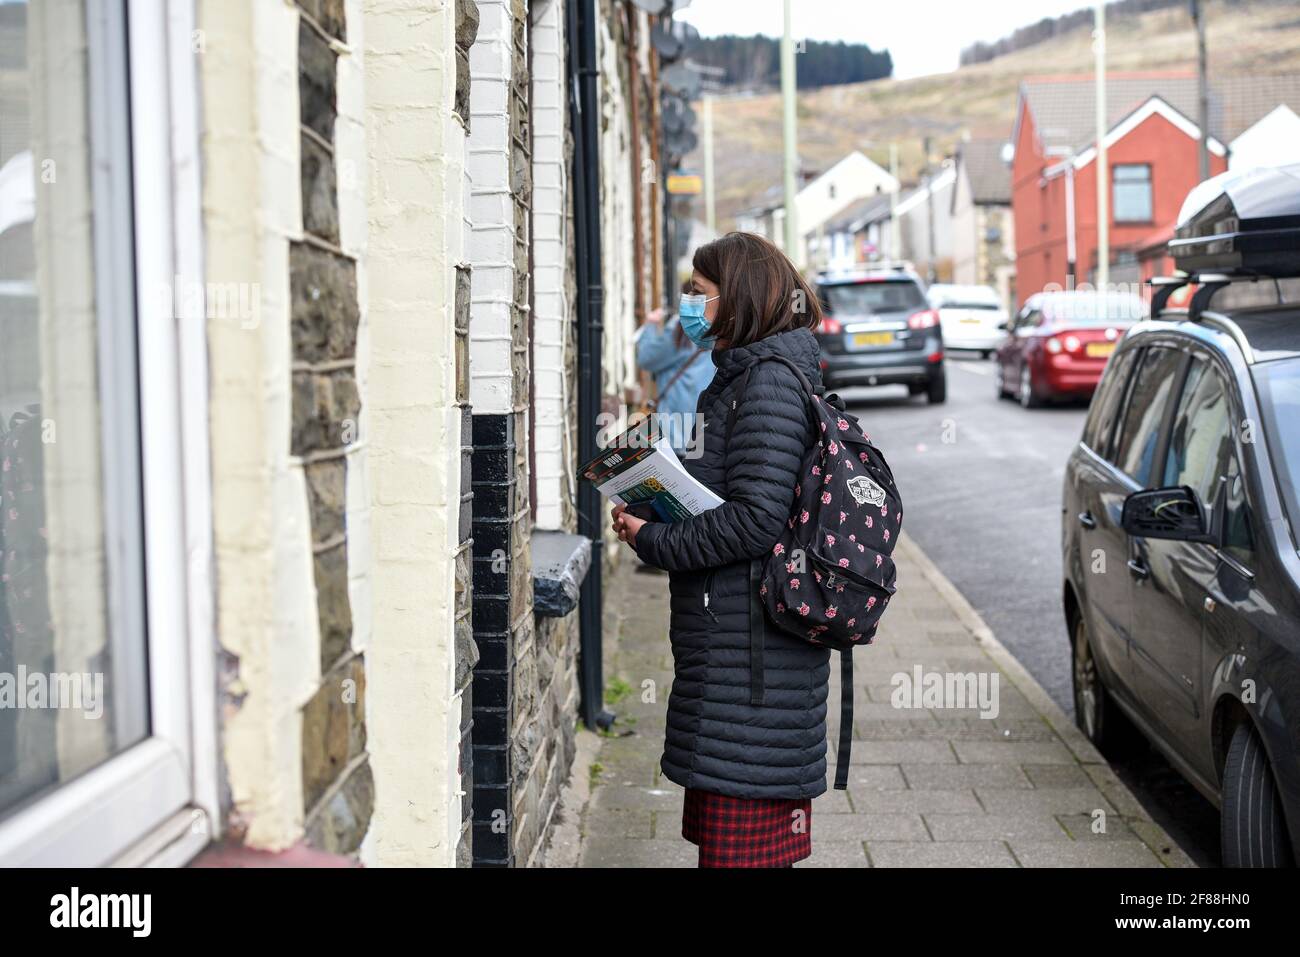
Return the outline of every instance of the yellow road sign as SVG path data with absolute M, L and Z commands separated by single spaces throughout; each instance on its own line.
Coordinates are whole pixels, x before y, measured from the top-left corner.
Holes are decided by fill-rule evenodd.
M 679 195 L 694 195 L 702 193 L 703 185 L 701 176 L 692 174 L 669 175 L 667 182 L 667 189 L 670 194 Z

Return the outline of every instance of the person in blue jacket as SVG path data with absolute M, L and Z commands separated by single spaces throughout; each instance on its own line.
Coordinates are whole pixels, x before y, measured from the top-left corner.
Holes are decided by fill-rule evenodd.
M 664 322 L 664 310 L 658 309 L 648 314 L 636 341 L 636 359 L 638 366 L 654 377 L 657 399 L 654 409 L 666 437 L 680 458 L 690 453 L 693 425 L 699 396 L 713 379 L 715 368 L 709 349 L 701 349 L 685 333 L 677 315 Z M 683 291 L 692 291 L 688 282 Z

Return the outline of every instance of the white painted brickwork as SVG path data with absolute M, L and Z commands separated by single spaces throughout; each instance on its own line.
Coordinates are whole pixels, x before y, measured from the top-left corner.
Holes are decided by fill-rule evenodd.
M 471 312 L 471 402 L 475 413 L 506 413 L 512 410 L 511 311 L 514 289 L 514 209 L 510 186 L 510 126 L 507 105 L 511 68 L 511 17 L 509 4 L 500 0 L 479 0 L 480 28 L 470 52 L 471 85 L 471 116 L 467 163 L 471 183 L 469 259 L 473 266 Z
M 531 31 L 532 54 L 533 222 L 534 343 L 535 445 L 537 500 L 537 528 L 558 529 L 562 526 L 562 502 L 576 499 L 575 456 L 576 437 L 570 434 L 568 410 L 575 400 L 566 370 L 571 359 L 568 346 L 572 316 L 566 281 L 569 253 L 566 240 L 566 218 L 569 178 L 564 148 L 567 111 L 564 54 L 565 2 L 554 0 L 545 7 Z

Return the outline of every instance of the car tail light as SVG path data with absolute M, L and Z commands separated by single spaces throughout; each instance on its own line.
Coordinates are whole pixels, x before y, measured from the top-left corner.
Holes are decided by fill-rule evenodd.
M 1062 344 L 1060 340 L 1054 337 L 1050 337 L 1046 339 L 1044 344 L 1046 351 L 1052 354 L 1059 354 L 1062 350 Z
M 911 329 L 922 329 L 931 328 L 939 324 L 939 316 L 936 310 L 931 309 L 917 312 L 909 316 L 907 320 L 907 326 Z
M 838 334 L 843 332 L 843 326 L 839 320 L 830 316 L 824 316 L 818 327 L 818 332 L 822 334 Z
M 943 359 L 943 353 L 941 350 L 937 350 L 927 355 L 927 361 L 930 363 L 940 363 Z
M 1080 340 L 1075 336 L 1071 335 L 1064 338 L 1064 348 L 1066 352 L 1073 353 L 1078 352 L 1080 347 Z

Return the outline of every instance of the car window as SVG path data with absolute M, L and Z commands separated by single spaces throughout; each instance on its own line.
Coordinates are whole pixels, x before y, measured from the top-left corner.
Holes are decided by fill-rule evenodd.
M 876 313 L 899 312 L 926 308 L 928 303 L 917 283 L 909 281 L 869 281 L 865 282 L 827 285 L 822 287 L 824 298 L 832 313 L 849 316 L 864 316 Z
M 1083 434 L 1083 440 L 1086 445 L 1103 458 L 1109 455 L 1113 427 L 1138 350 L 1130 349 L 1113 355 L 1103 373 L 1100 385 L 1091 402 Z
M 1274 477 L 1282 494 L 1293 540 L 1300 543 L 1300 359 L 1258 363 L 1252 370 L 1259 385 L 1258 393 L 1263 413 L 1263 435 L 1272 461 Z
M 1021 315 L 1016 324 L 1016 331 L 1024 330 L 1036 327 L 1041 325 L 1043 317 L 1042 312 L 1037 309 L 1030 309 Z
M 1191 486 L 1205 506 L 1212 504 L 1220 477 L 1226 475 L 1228 462 L 1233 453 L 1230 431 L 1230 413 L 1229 400 L 1221 378 L 1209 363 L 1198 359 L 1190 366 L 1175 416 L 1162 479 L 1159 484 L 1163 486 Z
M 1143 487 L 1148 487 L 1164 414 L 1177 372 L 1184 357 L 1180 351 L 1165 347 L 1154 347 L 1146 350 L 1128 394 L 1114 457 L 1116 466 Z
M 1228 484 L 1223 532 L 1223 550 L 1248 567 L 1253 565 L 1254 551 L 1254 542 L 1251 530 L 1250 510 L 1244 487 L 1244 482 L 1235 452 L 1230 455 L 1226 480 Z

